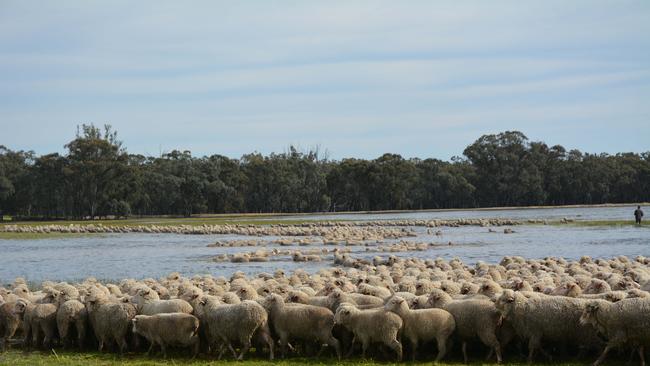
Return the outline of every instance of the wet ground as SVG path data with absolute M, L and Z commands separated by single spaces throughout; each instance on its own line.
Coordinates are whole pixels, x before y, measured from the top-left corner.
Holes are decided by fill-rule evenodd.
M 269 258 L 269 262 L 242 263 L 216 262 L 211 259 L 219 254 L 255 251 L 264 247 L 206 247 L 213 242 L 246 239 L 262 240 L 268 248 L 306 250 L 317 248 L 334 249 L 332 245 L 282 246 L 273 243 L 278 237 L 251 237 L 232 235 L 124 234 L 98 234 L 75 237 L 49 238 L 21 240 L 0 239 L 0 283 L 7 282 L 20 275 L 31 281 L 54 280 L 79 280 L 89 276 L 105 279 L 160 277 L 174 271 L 189 275 L 210 273 L 227 276 L 238 269 L 247 273 L 271 272 L 278 268 L 289 270 L 302 268 L 311 272 L 332 265 L 333 255 L 323 255 L 323 261 L 313 263 L 293 262 L 288 255 Z M 369 242 L 362 246 L 349 246 L 352 257 L 365 258 L 393 255 L 408 257 L 432 258 L 441 257 L 449 259 L 457 256 L 468 263 L 479 261 L 496 262 L 506 255 L 519 255 L 529 258 L 541 258 L 547 256 L 561 256 L 575 260 L 583 255 L 607 258 L 620 255 L 634 256 L 639 255 L 650 256 L 650 231 L 647 227 L 621 226 L 523 225 L 514 227 L 514 234 L 503 234 L 504 227 L 487 228 L 483 227 L 434 228 L 428 233 L 425 227 L 413 227 L 418 236 L 401 239 L 413 242 L 435 243 L 428 250 L 392 253 L 376 253 L 377 246 L 395 243 L 400 240 L 386 240 L 381 243 Z M 499 217 L 520 219 L 537 218 L 545 219 L 572 218 L 595 220 L 618 220 L 631 210 L 627 207 L 608 208 L 537 209 L 492 211 L 459 211 L 376 214 L 351 214 L 344 217 L 359 220 Z M 315 216 L 314 219 L 323 219 L 329 216 Z M 438 229 L 442 235 L 434 235 Z

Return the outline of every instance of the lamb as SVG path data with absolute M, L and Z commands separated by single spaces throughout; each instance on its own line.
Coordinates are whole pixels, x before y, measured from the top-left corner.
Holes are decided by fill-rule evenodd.
M 498 364 L 502 361 L 501 352 L 501 346 L 498 340 L 497 332 L 501 319 L 501 315 L 492 302 L 488 300 L 477 299 L 455 300 L 448 294 L 441 290 L 437 289 L 432 292 L 429 298 L 429 303 L 431 307 L 444 309 L 453 315 L 456 323 L 456 330 L 462 341 L 462 347 L 465 364 L 467 362 L 467 357 L 466 348 L 468 340 L 477 337 L 486 345 L 492 348 L 496 354 Z
M 32 345 L 38 347 L 41 340 L 41 331 L 43 336 L 42 341 L 43 348 L 49 348 L 56 334 L 56 318 L 57 308 L 55 304 L 48 303 L 44 304 L 33 304 L 27 300 L 21 299 L 14 304 L 14 313 L 23 319 L 25 344 L 29 344 L 29 336 L 31 335 L 32 340 Z
M 191 346 L 193 350 L 193 357 L 197 356 L 199 349 L 199 338 L 198 336 L 199 320 L 192 315 L 181 313 L 166 313 L 149 316 L 145 315 L 137 315 L 132 319 L 133 329 L 133 333 L 144 336 L 151 344 L 147 353 L 149 355 L 155 344 L 159 345 L 163 354 L 164 358 L 167 358 L 167 345 L 174 345 Z
M 580 323 L 584 325 L 591 325 L 608 339 L 606 346 L 599 358 L 592 364 L 596 366 L 603 362 L 609 351 L 613 348 L 621 346 L 627 343 L 635 346 L 639 354 L 641 361 L 641 365 L 645 365 L 644 352 L 644 346 L 650 344 L 650 300 L 646 298 L 631 298 L 612 303 L 601 300 L 595 300 L 591 301 L 585 306 L 580 318 Z
M 534 353 L 538 349 L 550 357 L 541 347 L 542 340 L 573 343 L 579 340 L 582 345 L 591 346 L 599 343 L 596 334 L 586 326 L 580 324 L 580 318 L 587 300 L 575 298 L 556 296 L 551 296 L 536 298 L 526 298 L 523 294 L 506 289 L 495 304 L 505 319 L 511 323 L 518 335 L 528 342 L 529 349 L 528 362 L 533 362 Z
M 419 342 L 426 342 L 436 340 L 438 348 L 438 354 L 435 360 L 437 363 L 445 356 L 448 339 L 453 333 L 456 327 L 454 317 L 447 311 L 440 309 L 431 309 L 411 310 L 404 299 L 397 295 L 389 300 L 385 306 L 386 309 L 395 313 L 401 317 L 403 321 L 403 336 L 410 340 L 412 348 L 412 360 L 415 361 L 417 347 Z
M 86 337 L 87 311 L 84 304 L 77 300 L 72 300 L 64 301 L 58 308 L 56 316 L 56 321 L 60 339 L 66 347 L 70 344 L 71 326 L 76 330 L 77 342 L 79 348 L 83 348 Z
M 384 310 L 383 308 L 367 310 L 361 310 L 349 304 L 342 304 L 337 311 L 334 320 L 335 324 L 339 324 L 343 326 L 354 334 L 352 345 L 357 340 L 361 342 L 362 346 L 362 358 L 364 358 L 367 350 L 371 342 L 377 342 L 385 344 L 396 352 L 398 362 L 402 359 L 402 344 L 397 340 L 398 332 L 402 329 L 403 321 L 400 316 L 392 312 Z M 355 347 L 351 346 L 348 358 Z
M 192 307 L 187 301 L 181 299 L 159 300 L 158 294 L 153 290 L 146 288 L 140 288 L 132 300 L 138 310 L 138 314 L 145 315 L 153 315 L 163 313 L 173 313 L 177 312 L 190 314 L 194 311 Z
M 127 347 L 126 339 L 131 321 L 136 315 L 136 308 L 132 303 L 116 302 L 111 302 L 107 296 L 102 292 L 93 289 L 86 300 L 86 307 L 89 319 L 98 342 L 98 351 L 101 352 L 106 344 L 114 341 L 118 346 L 120 354 L 123 354 Z
M 322 346 L 327 345 L 335 347 L 338 359 L 341 359 L 341 352 L 340 345 L 337 339 L 333 337 L 332 332 L 334 325 L 334 314 L 328 309 L 321 307 L 301 304 L 285 305 L 283 299 L 278 295 L 274 294 L 267 296 L 266 301 L 273 329 L 280 339 L 279 342 L 282 348 L 283 357 L 290 339 L 297 339 L 311 341 L 315 340 L 320 342 Z
M 210 345 L 221 344 L 219 358 L 222 356 L 224 351 L 223 345 L 227 346 L 238 360 L 242 360 L 245 354 L 251 346 L 251 339 L 256 332 L 260 333 L 261 338 L 265 340 L 270 350 L 270 359 L 272 360 L 274 356 L 273 349 L 273 343 L 268 326 L 268 316 L 263 307 L 256 302 L 247 300 L 237 304 L 218 304 L 212 303 L 202 300 L 200 304 L 203 308 L 203 312 L 207 320 L 208 326 L 208 341 Z M 242 345 L 241 352 L 238 357 L 230 342 L 237 341 Z
M 14 308 L 15 302 L 9 302 L 9 301 L 0 305 L 0 352 L 4 352 L 6 348 L 7 341 L 14 336 L 21 323 L 21 319 L 18 315 L 14 313 Z

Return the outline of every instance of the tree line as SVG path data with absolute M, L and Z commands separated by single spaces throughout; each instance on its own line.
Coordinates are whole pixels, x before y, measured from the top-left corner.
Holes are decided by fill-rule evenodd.
M 0 214 L 24 218 L 93 218 L 110 216 L 125 217 L 131 215 L 189 215 L 201 213 L 231 213 L 254 212 L 278 213 L 338 211 L 392 210 L 643 202 L 650 201 L 650 153 L 589 154 L 555 145 L 550 147 L 544 142 L 530 141 L 522 132 L 512 131 L 482 136 L 463 151 L 463 156 L 447 161 L 436 159 L 406 159 L 399 155 L 388 153 L 372 160 L 350 158 L 339 160 L 326 159 L 316 150 L 304 152 L 290 146 L 287 152 L 267 155 L 252 153 L 235 159 L 220 155 L 195 157 L 188 151 L 172 151 L 157 157 L 129 154 L 110 126 L 81 125 L 73 140 L 65 145 L 66 155 L 55 153 L 39 156 L 30 151 L 13 151 L 0 144 Z

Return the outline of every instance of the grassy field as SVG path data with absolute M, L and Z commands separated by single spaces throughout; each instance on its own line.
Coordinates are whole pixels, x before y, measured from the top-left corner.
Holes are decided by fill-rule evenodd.
M 188 218 L 166 217 L 154 217 L 134 218 L 115 220 L 64 220 L 42 221 L 5 221 L 2 225 L 34 226 L 49 225 L 91 225 L 89 224 L 100 225 L 130 226 L 149 225 L 161 225 L 165 226 L 174 225 L 190 225 L 194 226 L 207 225 L 220 225 L 231 224 L 249 225 L 300 224 L 310 222 L 317 222 L 307 216 L 293 219 L 278 219 L 278 215 L 229 215 L 225 216 L 197 216 Z M 343 219 L 332 218 L 325 221 L 348 221 Z
M 573 222 L 568 223 L 554 222 L 551 224 L 560 225 L 564 225 L 585 226 L 589 227 L 591 226 L 596 227 L 600 226 L 609 227 L 632 227 L 637 226 L 633 220 L 578 220 Z M 645 221 L 639 226 L 645 228 L 650 228 L 650 221 Z
M 57 351 L 57 353 L 49 352 L 36 352 L 24 353 L 14 349 L 0 355 L 0 365 L 30 366 L 35 365 L 42 365 L 47 366 L 51 365 L 80 366 L 99 365 L 103 366 L 122 365 L 131 366 L 176 365 L 203 366 L 214 365 L 269 366 L 273 365 L 278 366 L 301 365 L 308 366 L 329 365 L 352 366 L 377 365 L 387 365 L 396 364 L 392 362 L 377 362 L 370 360 L 353 359 L 340 361 L 334 359 L 324 358 L 313 359 L 309 358 L 289 358 L 285 360 L 278 360 L 272 361 L 256 359 L 243 361 L 204 359 L 200 357 L 194 360 L 184 357 L 171 357 L 166 360 L 158 356 L 150 358 L 142 354 L 128 354 L 122 358 L 112 353 L 105 353 L 101 354 L 94 352 L 84 353 Z M 538 364 L 571 366 L 586 365 L 590 363 L 586 360 L 582 362 L 551 362 Z M 414 365 L 432 365 L 430 361 L 406 362 L 401 364 Z M 503 365 L 526 365 L 525 361 L 519 362 L 507 362 Z M 465 365 L 460 362 L 446 362 L 439 365 Z M 605 362 L 609 365 L 623 365 L 623 362 Z M 489 363 L 474 362 L 469 365 L 480 365 Z

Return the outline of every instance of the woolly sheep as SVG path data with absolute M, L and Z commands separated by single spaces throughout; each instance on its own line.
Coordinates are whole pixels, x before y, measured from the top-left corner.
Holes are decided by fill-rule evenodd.
M 590 302 L 585 306 L 580 318 L 580 323 L 592 326 L 601 334 L 607 338 L 607 343 L 604 350 L 594 364 L 596 366 L 603 362 L 609 351 L 613 348 L 628 344 L 632 345 L 637 348 L 641 360 L 641 364 L 645 366 L 644 351 L 644 346 L 650 344 L 650 300 L 645 298 L 635 298 L 631 299 L 625 299 L 615 303 L 599 300 L 594 300 Z
M 193 312 L 192 306 L 186 301 L 181 299 L 159 300 L 159 295 L 154 291 L 150 289 L 143 289 L 138 290 L 132 301 L 136 306 L 138 310 L 138 314 L 145 315 L 151 315 L 163 313 L 174 313 L 176 312 L 190 314 Z
M 21 320 L 19 316 L 14 312 L 15 301 L 11 302 L 8 301 L 0 305 L 0 352 L 4 352 L 6 348 L 7 341 L 14 336 L 21 324 Z
M 350 305 L 344 304 L 339 307 L 336 313 L 334 320 L 336 324 L 340 324 L 353 333 L 354 337 L 352 343 L 359 341 L 362 346 L 362 358 L 365 358 L 366 352 L 372 342 L 379 342 L 389 347 L 396 353 L 398 362 L 402 360 L 402 345 L 397 339 L 398 334 L 403 325 L 403 320 L 396 314 L 392 312 L 384 310 L 383 308 L 367 310 L 362 310 Z M 348 355 L 353 351 L 354 347 L 352 346 Z
M 199 349 L 199 340 L 197 332 L 199 327 L 199 320 L 195 317 L 191 315 L 183 313 L 166 313 L 149 316 L 145 315 L 137 315 L 132 319 L 133 329 L 133 333 L 138 334 L 146 338 L 151 344 L 147 354 L 149 354 L 155 345 L 159 345 L 164 357 L 167 358 L 167 346 L 174 345 L 190 346 L 193 350 L 193 356 L 197 356 Z
M 266 342 L 270 351 L 270 359 L 272 360 L 274 356 L 273 342 L 270 336 L 268 325 L 268 316 L 264 308 L 256 302 L 247 300 L 237 304 L 215 304 L 202 301 L 200 305 L 204 307 L 203 311 L 207 320 L 208 328 L 208 340 L 211 345 L 220 345 L 219 359 L 223 354 L 226 345 L 238 360 L 242 360 L 245 354 L 251 346 L 251 339 L 256 332 L 260 332 L 261 336 Z M 242 347 L 238 357 L 232 345 L 233 340 L 239 343 Z
M 111 302 L 105 294 L 96 290 L 91 292 L 86 300 L 86 307 L 89 319 L 98 342 L 98 351 L 101 352 L 106 344 L 113 342 L 117 344 L 120 355 L 126 350 L 127 346 L 126 338 L 132 321 L 136 314 L 136 309 L 134 305 L 130 303 L 116 302 Z
M 31 335 L 31 345 L 38 347 L 41 343 L 41 339 L 44 348 L 50 347 L 56 335 L 56 315 L 57 309 L 56 305 L 51 303 L 39 304 L 31 304 L 28 300 L 20 299 L 14 305 L 14 313 L 23 317 L 25 343 L 30 345 L 28 337 Z
M 426 342 L 436 340 L 438 348 L 438 354 L 435 360 L 437 363 L 445 356 L 448 339 L 453 333 L 456 327 L 454 317 L 447 311 L 440 309 L 429 309 L 411 310 L 404 299 L 398 296 L 394 296 L 385 305 L 386 309 L 395 313 L 401 317 L 403 321 L 403 326 L 402 335 L 408 339 L 411 344 L 412 360 L 415 362 L 417 347 L 420 342 Z
M 468 340 L 477 337 L 487 346 L 496 352 L 497 362 L 501 362 L 501 346 L 497 337 L 497 329 L 500 323 L 501 317 L 499 312 L 491 301 L 479 299 L 453 300 L 451 296 L 443 291 L 438 289 L 433 291 L 430 295 L 429 300 L 431 307 L 444 309 L 453 315 L 456 323 L 456 331 L 462 340 L 464 361 L 467 363 L 466 345 Z
M 582 345 L 594 345 L 599 343 L 596 334 L 587 327 L 581 324 L 579 320 L 587 300 L 574 298 L 557 296 L 534 298 L 526 298 L 523 294 L 506 289 L 497 301 L 496 305 L 505 319 L 511 323 L 518 335 L 528 342 L 529 349 L 528 362 L 532 362 L 536 349 L 545 352 L 541 347 L 542 340 L 572 343 L 580 341 Z
M 341 351 L 339 342 L 332 334 L 332 329 L 334 325 L 334 314 L 328 309 L 321 307 L 303 304 L 285 305 L 283 299 L 278 295 L 273 294 L 266 297 L 266 302 L 272 328 L 278 336 L 283 355 L 286 351 L 289 340 L 294 339 L 311 341 L 314 340 L 320 342 L 321 346 L 327 345 L 335 348 L 338 358 L 341 359 Z
M 71 329 L 75 329 L 76 333 L 78 347 L 82 349 L 86 338 L 87 315 L 87 311 L 84 304 L 77 300 L 73 299 L 64 302 L 59 306 L 56 315 L 56 323 L 60 338 L 64 345 L 64 346 L 68 346 L 70 342 L 70 337 L 72 334 Z

